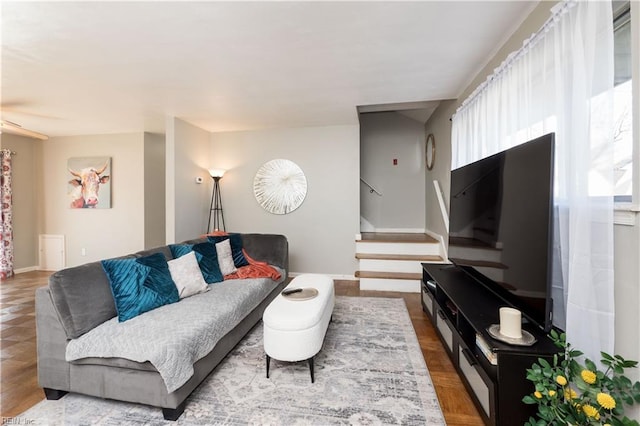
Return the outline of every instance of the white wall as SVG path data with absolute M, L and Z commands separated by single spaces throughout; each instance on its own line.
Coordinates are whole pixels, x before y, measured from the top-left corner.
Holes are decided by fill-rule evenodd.
M 425 192 L 426 214 L 426 226 L 428 230 L 442 237 L 446 240 L 448 235 L 446 224 L 438 200 L 433 182 L 435 180 L 439 181 L 440 186 L 446 206 L 446 213 L 448 216 L 449 206 L 450 182 L 451 160 L 451 122 L 449 119 L 455 111 L 456 103 L 450 100 L 442 102 L 438 108 L 432 115 L 427 124 L 427 132 L 433 134 L 436 148 L 434 160 L 434 164 L 432 170 L 426 170 L 426 188 Z
M 96 260 L 118 256 L 144 249 L 144 139 L 142 133 L 130 134 L 60 137 L 52 138 L 42 144 L 42 159 L 41 164 L 43 192 L 40 206 L 43 213 L 42 233 L 64 235 L 66 239 L 66 266 L 73 266 Z M 87 157 L 91 156 L 111 156 L 111 209 L 70 209 L 67 185 L 70 177 L 67 167 L 67 160 L 71 157 Z M 86 256 L 81 255 L 81 248 L 85 248 Z
M 425 231 L 425 169 L 424 152 L 425 130 L 422 123 L 395 112 L 374 113 L 360 114 L 361 177 L 380 192 L 382 196 L 370 192 L 364 183 L 360 185 L 361 215 L 380 232 L 409 231 Z M 393 159 L 397 159 L 397 165 L 393 164 Z
M 39 173 L 36 168 L 37 152 L 39 142 L 33 139 L 4 133 L 0 136 L 0 148 L 13 150 L 16 154 L 12 156 L 12 189 L 13 213 L 12 217 L 14 242 L 14 270 L 33 269 L 38 266 L 38 245 L 37 214 L 37 201 L 35 187 Z
M 312 127 L 240 132 L 216 133 L 211 136 L 211 166 L 228 170 L 220 182 L 227 231 L 271 233 L 284 234 L 289 240 L 290 268 L 292 272 L 309 272 L 352 277 L 357 266 L 354 256 L 355 250 L 355 234 L 359 232 L 359 126 L 333 126 L 329 127 Z M 260 166 L 270 160 L 280 158 L 291 160 L 301 167 L 307 179 L 308 191 L 304 202 L 298 209 L 287 215 L 274 215 L 263 210 L 256 201 L 253 192 L 253 179 Z
M 206 232 L 212 183 L 207 171 L 210 166 L 210 133 L 177 118 L 169 118 L 167 123 L 166 144 L 167 177 L 166 182 L 167 197 L 166 202 L 166 243 L 172 243 L 194 238 Z M 203 178 L 204 184 L 198 184 L 194 181 L 198 176 Z
M 166 222 L 165 199 L 166 186 L 165 175 L 165 167 L 166 163 L 165 158 L 165 135 L 146 133 L 144 135 L 144 230 L 145 248 L 150 248 L 160 246 L 165 244 L 166 236 L 165 230 Z

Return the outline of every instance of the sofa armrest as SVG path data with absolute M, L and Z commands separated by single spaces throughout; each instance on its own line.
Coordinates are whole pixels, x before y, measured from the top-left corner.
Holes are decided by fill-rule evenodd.
M 65 391 L 70 390 L 70 365 L 65 360 L 67 337 L 53 304 L 50 291 L 48 287 L 37 288 L 35 295 L 36 324 L 38 380 L 41 387 Z
M 262 234 L 250 233 L 248 234 L 242 234 L 243 247 L 250 256 L 255 259 L 260 261 L 264 261 L 272 265 L 278 266 L 288 272 L 289 267 L 288 242 L 284 235 L 268 234 Z

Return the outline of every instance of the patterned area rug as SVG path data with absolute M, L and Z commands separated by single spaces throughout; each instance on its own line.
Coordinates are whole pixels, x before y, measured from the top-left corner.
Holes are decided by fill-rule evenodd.
M 315 358 L 315 384 L 311 383 L 307 362 L 288 363 L 271 360 L 270 380 L 265 377 L 265 357 L 262 345 L 262 324 L 257 325 L 189 398 L 184 414 L 175 422 L 164 422 L 160 409 L 73 394 L 69 394 L 57 401 L 43 401 L 19 416 L 30 424 L 73 425 L 162 425 L 318 425 L 341 424 L 368 425 L 385 424 L 422 425 L 445 425 L 432 383 L 403 299 L 344 297 L 339 296 L 322 350 Z

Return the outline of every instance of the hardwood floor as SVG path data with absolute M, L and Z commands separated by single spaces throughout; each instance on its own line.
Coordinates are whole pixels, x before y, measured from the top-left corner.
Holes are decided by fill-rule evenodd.
M 37 382 L 34 297 L 36 288 L 46 285 L 49 273 L 45 272 L 28 272 L 3 281 L 0 285 L 0 360 L 0 415 L 3 419 L 12 417 L 24 411 L 45 397 Z M 335 280 L 336 295 L 371 297 L 399 297 L 404 298 L 448 426 L 479 426 L 483 423 L 467 392 L 452 365 L 430 322 L 422 311 L 419 294 L 410 293 L 359 291 L 358 281 L 341 281 Z
M 42 389 L 38 387 L 37 376 L 34 300 L 36 288 L 46 285 L 50 272 L 30 272 L 18 275 L 0 283 L 0 414 L 3 418 L 14 416 L 24 411 L 44 398 Z

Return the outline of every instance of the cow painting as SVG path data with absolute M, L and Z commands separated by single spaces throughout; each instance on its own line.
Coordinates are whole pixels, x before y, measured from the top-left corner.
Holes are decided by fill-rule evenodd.
M 79 158 L 75 159 L 70 159 L 68 169 L 72 177 L 68 182 L 69 184 L 70 208 L 76 209 L 83 208 L 110 208 L 110 188 L 107 188 L 103 203 L 99 197 L 100 187 L 110 182 L 110 177 L 107 170 L 110 163 L 110 159 L 101 158 L 97 159 L 87 158 Z M 93 161 L 93 165 L 85 165 Z M 98 164 L 96 160 L 100 161 Z

